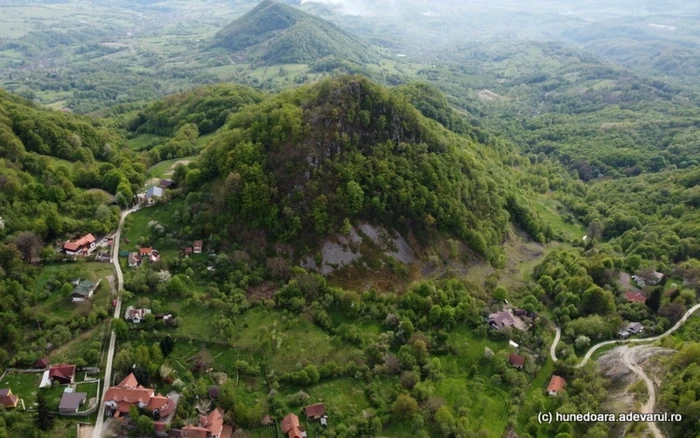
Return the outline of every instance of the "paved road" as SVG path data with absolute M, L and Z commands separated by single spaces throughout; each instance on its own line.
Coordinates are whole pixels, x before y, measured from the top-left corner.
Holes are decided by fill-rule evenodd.
M 101 438 L 104 422 L 105 407 L 103 401 L 106 392 L 111 385 L 111 377 L 113 361 L 116 344 L 116 335 L 114 331 L 111 332 L 110 342 L 106 365 L 103 392 L 99 399 L 100 406 L 98 412 L 95 426 L 92 434 L 92 438 Z M 136 210 L 132 209 L 122 212 L 119 224 L 117 230 L 114 235 L 112 259 L 117 277 L 117 294 L 123 289 L 123 274 L 119 262 L 119 250 L 121 234 L 126 216 Z M 121 306 L 121 299 L 117 296 L 117 304 L 114 311 L 114 319 L 120 318 Z
M 653 413 L 655 402 L 656 394 L 654 385 L 650 378 L 646 375 L 641 367 L 637 366 L 634 353 L 648 346 L 636 346 L 634 347 L 625 347 L 622 357 L 626 366 L 640 378 L 644 381 L 647 387 L 649 397 L 647 403 L 642 408 L 642 414 L 649 414 Z M 655 421 L 650 421 L 647 423 L 655 438 L 664 438 Z
M 657 336 L 646 338 L 638 338 L 622 340 L 614 340 L 602 342 L 593 346 L 586 354 L 580 363 L 574 366 L 574 368 L 579 368 L 583 367 L 598 349 L 608 345 L 631 343 L 641 343 L 654 342 L 663 338 L 671 334 L 680 328 L 694 312 L 700 309 L 700 303 L 688 310 L 680 320 L 672 327 L 667 331 Z M 560 339 L 560 329 L 556 326 L 557 335 L 550 349 L 550 354 L 554 362 L 559 361 L 556 357 L 556 347 Z

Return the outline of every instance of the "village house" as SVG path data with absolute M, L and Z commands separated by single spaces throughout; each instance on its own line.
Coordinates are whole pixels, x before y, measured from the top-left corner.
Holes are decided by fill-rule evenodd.
M 74 256 L 81 255 L 86 255 L 96 247 L 96 239 L 92 234 L 88 234 L 73 242 L 69 241 L 63 245 L 63 250 L 65 254 Z
M 201 240 L 195 240 L 193 244 L 193 250 L 194 254 L 201 254 L 202 252 L 203 245 L 203 241 Z
M 161 187 L 153 186 L 148 189 L 145 193 L 145 197 L 146 201 L 149 205 L 153 204 L 163 197 L 164 193 L 163 189 Z
M 80 280 L 76 286 L 71 294 L 71 302 L 76 303 L 82 303 L 86 301 L 92 297 L 95 290 L 99 284 L 99 280 L 97 284 L 89 280 Z
M 49 360 L 48 357 L 44 357 L 39 359 L 33 364 L 33 368 L 38 369 L 44 369 L 48 368 L 49 364 Z
M 40 384 L 40 388 L 50 387 L 53 382 L 57 382 L 60 384 L 70 384 L 74 383 L 76 370 L 76 366 L 63 363 L 51 367 L 44 372 Z
M 515 316 L 508 310 L 504 310 L 504 311 L 493 313 L 489 315 L 488 320 L 489 325 L 493 328 L 499 330 L 503 329 L 505 327 L 513 327 L 522 330 L 526 327 L 524 322 L 520 318 Z
M 664 278 L 664 274 L 657 271 L 652 271 L 647 274 L 639 273 L 631 277 L 639 286 L 643 288 L 647 285 L 658 285 Z
M 144 192 L 137 194 L 137 198 L 139 203 L 147 206 L 151 206 L 164 197 L 164 192 L 163 187 L 155 186 L 150 187 Z
M 141 258 L 139 254 L 134 252 L 130 252 L 128 256 L 128 266 L 131 268 L 136 268 L 140 266 L 141 264 Z
M 187 257 L 193 253 L 193 248 L 191 247 L 187 247 L 183 250 L 185 257 Z
M 518 369 L 523 369 L 526 358 L 522 356 L 515 354 L 510 354 L 509 357 L 509 363 Z
M 83 392 L 64 392 L 60 401 L 59 406 L 59 414 L 76 414 L 81 406 L 85 404 L 87 397 L 87 393 Z
M 640 303 L 644 304 L 648 298 L 645 296 L 641 293 L 637 292 L 627 291 L 624 295 L 627 301 L 632 302 Z
M 2 406 L 6 409 L 12 409 L 17 407 L 19 401 L 19 397 L 13 394 L 10 388 L 0 389 L 0 406 Z
M 224 409 L 217 408 L 207 416 L 199 416 L 198 426 L 192 425 L 187 425 L 181 429 L 182 438 L 230 438 L 232 434 L 232 427 L 223 424 Z
M 561 390 L 565 387 L 566 383 L 565 379 L 557 375 L 553 375 L 547 388 L 547 394 L 551 396 L 557 395 Z
M 144 320 L 146 315 L 151 313 L 151 309 L 137 309 L 132 306 L 126 308 L 124 319 L 131 322 L 135 324 L 139 324 L 143 320 Z
M 623 330 L 618 333 L 621 338 L 625 339 L 632 335 L 642 334 L 644 327 L 641 323 L 637 322 L 632 322 Z
M 319 420 L 326 415 L 326 409 L 324 404 L 319 403 L 305 407 L 303 411 L 309 421 Z
M 284 417 L 281 423 L 282 432 L 287 435 L 287 438 L 306 438 L 307 435 L 304 429 L 300 424 L 298 416 L 292 413 L 291 413 Z
M 160 260 L 160 256 L 158 250 L 146 247 L 147 248 L 140 248 L 139 253 L 139 260 L 143 260 L 143 258 L 146 258 L 149 262 L 154 263 Z
M 102 251 L 97 253 L 95 257 L 95 261 L 109 263 L 113 262 L 112 261 L 110 253 Z
M 167 397 L 155 393 L 154 389 L 146 388 L 138 384 L 136 377 L 132 373 L 114 387 L 110 387 L 105 394 L 104 403 L 107 409 L 106 415 L 118 418 L 129 414 L 131 406 L 136 406 L 140 409 L 145 409 L 153 414 L 154 419 L 158 420 L 169 416 L 175 411 L 176 407 L 175 401 Z

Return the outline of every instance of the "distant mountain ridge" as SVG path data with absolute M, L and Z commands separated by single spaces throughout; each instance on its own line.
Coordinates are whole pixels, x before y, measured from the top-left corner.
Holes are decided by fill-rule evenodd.
M 242 54 L 269 64 L 308 63 L 327 57 L 335 57 L 362 63 L 372 62 L 378 60 L 378 54 L 369 44 L 329 22 L 283 3 L 272 0 L 264 0 L 245 15 L 237 19 L 216 34 L 214 38 L 214 45 Z

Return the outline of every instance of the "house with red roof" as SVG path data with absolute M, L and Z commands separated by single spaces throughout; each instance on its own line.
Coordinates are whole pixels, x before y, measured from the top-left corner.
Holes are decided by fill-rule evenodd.
M 0 389 L 0 406 L 2 406 L 6 409 L 12 409 L 17 407 L 19 401 L 19 397 L 12 394 L 11 388 L 6 388 L 4 389 Z
M 107 410 L 107 414 L 117 418 L 129 414 L 130 408 L 133 406 L 150 411 L 156 421 L 168 417 L 175 411 L 176 407 L 174 400 L 156 393 L 154 389 L 146 388 L 139 384 L 133 373 L 132 373 L 115 386 L 109 388 L 106 393 L 104 399 L 104 403 Z
M 49 374 L 49 379 L 52 381 L 57 381 L 62 384 L 70 384 L 74 382 L 75 375 L 76 371 L 76 366 L 63 363 L 62 364 L 56 365 L 52 367 L 48 370 Z
M 320 403 L 311 405 L 304 408 L 303 411 L 309 421 L 322 419 L 321 418 L 326 415 L 326 408 L 324 404 Z
M 284 417 L 281 423 L 282 432 L 287 435 L 288 438 L 303 438 L 307 435 L 303 428 L 300 424 L 298 416 L 292 413 L 291 413 Z
M 49 367 L 49 361 L 48 357 L 44 357 L 39 359 L 34 363 L 33 367 L 39 369 L 45 369 Z
M 559 391 L 560 391 L 565 387 L 566 383 L 565 379 L 557 375 L 553 375 L 547 388 L 547 395 L 557 395 Z
M 523 369 L 526 358 L 522 356 L 515 354 L 510 354 L 509 357 L 509 363 L 514 366 L 514 367 L 519 369 Z
M 625 293 L 625 298 L 630 302 L 645 303 L 647 299 L 648 298 L 641 293 L 637 292 L 628 291 L 626 292 Z
M 224 409 L 218 408 L 206 416 L 203 415 L 199 417 L 198 425 L 187 425 L 181 429 L 182 438 L 230 438 L 232 434 L 232 430 L 231 426 L 224 425 L 223 422 Z
M 75 241 L 69 241 L 64 244 L 63 247 L 64 252 L 68 255 L 84 255 L 88 254 L 90 250 L 94 249 L 96 245 L 96 239 L 92 234 L 88 234 Z
M 202 252 L 203 245 L 203 241 L 201 240 L 195 240 L 193 243 L 193 250 L 194 254 L 201 254 Z

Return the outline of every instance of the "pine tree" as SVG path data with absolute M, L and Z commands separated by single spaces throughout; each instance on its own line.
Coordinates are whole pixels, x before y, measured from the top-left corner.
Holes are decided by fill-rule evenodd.
M 43 431 L 47 431 L 53 428 L 54 419 L 50 409 L 42 393 L 37 393 L 37 399 L 36 424 L 39 429 Z

